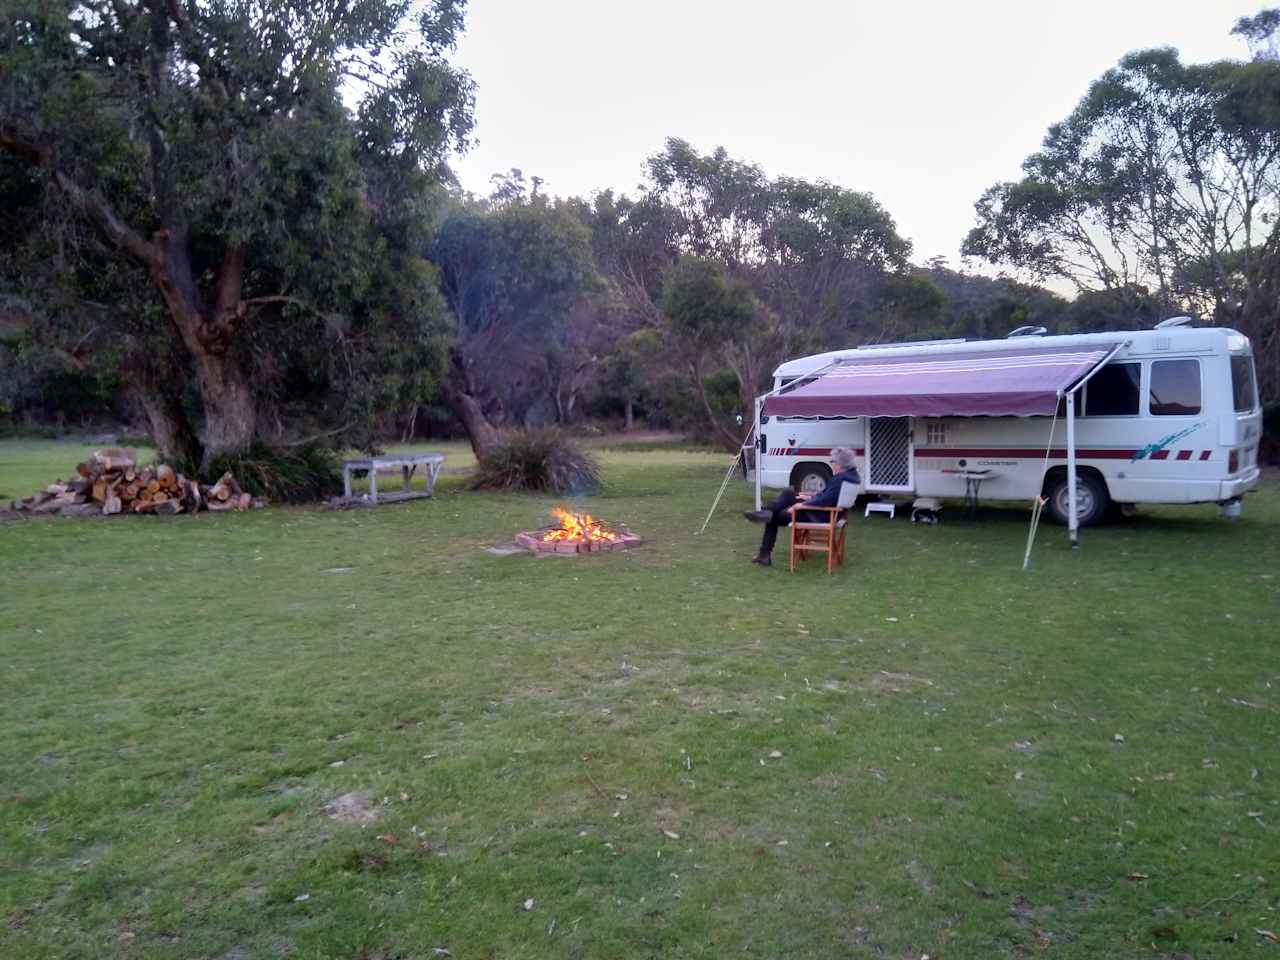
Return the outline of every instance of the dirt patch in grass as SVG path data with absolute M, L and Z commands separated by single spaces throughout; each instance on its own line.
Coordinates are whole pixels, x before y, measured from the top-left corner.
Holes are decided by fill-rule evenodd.
M 872 689 L 885 690 L 892 692 L 899 692 L 903 689 L 915 686 L 933 687 L 935 682 L 926 678 L 916 676 L 908 672 L 900 672 L 879 670 L 868 679 L 866 686 Z
M 909 876 L 924 894 L 931 894 L 937 891 L 937 886 L 929 870 L 917 860 L 912 860 L 907 864 L 906 869 Z
M 380 808 L 374 804 L 368 793 L 362 792 L 350 792 L 337 797 L 323 806 L 322 812 L 332 820 L 363 825 L 374 822 L 381 814 Z

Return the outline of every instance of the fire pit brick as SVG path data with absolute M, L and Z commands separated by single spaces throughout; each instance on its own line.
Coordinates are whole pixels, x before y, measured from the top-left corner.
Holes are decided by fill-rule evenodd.
M 635 547 L 642 543 L 642 538 L 632 532 L 605 528 L 612 538 L 568 539 L 547 540 L 546 535 L 564 528 L 553 526 L 537 530 L 517 533 L 513 538 L 515 545 L 534 552 L 561 554 L 566 555 L 608 552 Z

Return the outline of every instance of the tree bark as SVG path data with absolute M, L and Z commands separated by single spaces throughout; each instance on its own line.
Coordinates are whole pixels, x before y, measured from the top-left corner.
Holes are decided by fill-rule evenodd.
M 484 414 L 481 402 L 477 396 L 460 347 L 450 347 L 447 370 L 442 383 L 442 391 L 445 401 L 467 432 L 472 448 L 477 457 L 484 457 L 499 441 L 498 431 Z
M 201 461 L 201 446 L 196 434 L 177 399 L 163 391 L 131 386 L 129 392 L 133 403 L 141 409 L 146 419 L 150 436 L 161 459 L 185 465 L 198 465 Z
M 634 402 L 631 396 L 627 395 L 625 399 L 624 412 L 624 432 L 631 432 L 634 428 Z
M 205 467 L 217 455 L 242 453 L 251 446 L 256 434 L 257 410 L 256 399 L 247 378 L 237 365 L 231 362 L 223 351 L 211 352 L 206 349 L 195 356 L 197 375 L 205 411 L 204 450 L 204 463 Z

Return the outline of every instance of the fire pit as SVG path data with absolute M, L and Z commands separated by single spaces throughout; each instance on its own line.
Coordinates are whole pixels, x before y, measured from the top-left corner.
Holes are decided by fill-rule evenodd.
M 627 531 L 611 529 L 588 514 L 571 512 L 557 507 L 552 512 L 558 521 L 556 525 L 539 530 L 517 533 L 513 539 L 516 544 L 529 550 L 540 552 L 566 554 L 590 553 L 625 549 L 639 545 L 642 541 L 640 537 Z

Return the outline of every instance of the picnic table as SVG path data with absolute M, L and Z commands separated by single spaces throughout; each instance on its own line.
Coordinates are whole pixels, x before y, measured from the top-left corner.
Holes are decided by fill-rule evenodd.
M 435 483 L 445 462 L 445 454 L 428 452 L 406 452 L 372 457 L 343 460 L 344 496 L 349 499 L 352 495 L 352 475 L 356 472 L 367 472 L 369 479 L 371 501 L 376 504 L 380 501 L 377 483 L 378 472 L 398 469 L 402 472 L 403 482 L 402 491 L 383 494 L 381 499 L 388 502 L 419 498 L 433 497 Z M 426 480 L 426 491 L 413 491 L 412 479 L 419 466 L 423 467 Z

